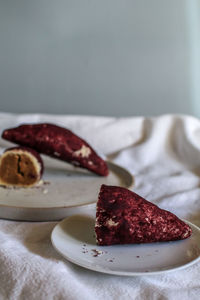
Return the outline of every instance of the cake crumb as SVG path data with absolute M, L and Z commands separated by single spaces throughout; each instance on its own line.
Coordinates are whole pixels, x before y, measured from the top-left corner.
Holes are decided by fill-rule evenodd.
M 110 258 L 106 259 L 106 261 L 110 262 L 114 262 L 115 258 Z
M 43 181 L 44 186 L 45 185 L 49 185 L 51 183 L 48 181 Z
M 91 252 L 93 253 L 93 257 L 97 257 L 103 254 L 104 252 L 100 250 L 94 249 L 92 249 Z

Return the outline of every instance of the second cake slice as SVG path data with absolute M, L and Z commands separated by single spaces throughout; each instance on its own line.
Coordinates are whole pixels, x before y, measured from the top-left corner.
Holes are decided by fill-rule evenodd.
M 96 220 L 95 228 L 97 243 L 99 245 L 129 244 L 159 242 L 179 240 L 187 238 L 190 236 L 192 231 L 190 227 L 171 212 L 162 209 L 133 192 L 125 188 L 114 186 L 110 186 L 102 185 L 97 203 Z

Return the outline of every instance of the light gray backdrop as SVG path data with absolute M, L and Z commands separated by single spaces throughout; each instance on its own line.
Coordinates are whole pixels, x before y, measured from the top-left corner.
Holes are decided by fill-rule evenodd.
M 0 0 L 0 110 L 14 112 L 33 112 L 127 116 L 134 115 L 153 115 L 175 112 L 199 115 L 200 111 L 198 107 L 198 98 L 195 88 L 194 67 L 196 66 L 195 55 L 196 48 L 195 39 L 197 33 L 195 19 L 195 13 L 198 0 L 79 0 Z

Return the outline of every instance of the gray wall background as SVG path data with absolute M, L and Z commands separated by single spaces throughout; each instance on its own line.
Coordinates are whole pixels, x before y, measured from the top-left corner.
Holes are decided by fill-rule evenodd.
M 192 26 L 196 26 L 193 20 L 192 10 L 196 9 L 195 5 L 199 0 L 100 0 L 0 0 L 0 110 L 10 112 L 31 112 L 121 116 L 142 115 L 155 115 L 165 113 L 175 113 L 200 114 L 200 109 L 196 107 L 194 96 L 194 79 L 191 74 L 195 65 L 194 58 L 191 58 L 195 35 L 191 35 Z M 193 2 L 193 8 L 188 4 Z

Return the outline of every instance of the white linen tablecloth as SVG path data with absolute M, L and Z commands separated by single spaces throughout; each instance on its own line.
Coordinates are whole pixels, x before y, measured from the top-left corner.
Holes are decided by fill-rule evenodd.
M 121 118 L 82 116 L 68 116 L 29 114 L 17 115 L 5 113 L 0 113 L 0 133 L 7 128 L 24 123 L 50 122 L 63 126 L 72 130 L 77 134 L 87 140 L 91 145 L 116 163 L 126 168 L 135 175 L 135 184 L 134 191 L 163 208 L 171 211 L 180 217 L 189 220 L 200 227 L 200 121 L 190 116 L 176 115 L 168 115 L 152 118 L 137 117 Z M 97 273 L 77 266 L 62 258 L 54 249 L 49 238 L 56 222 L 21 222 L 11 221 L 0 219 L 0 299 L 7 299 L 11 300 L 20 299 L 54 299 L 85 300 L 106 299 L 200 299 L 200 262 L 183 270 L 160 275 L 136 277 L 123 277 Z M 0 139 L 0 151 L 9 146 L 9 142 Z

